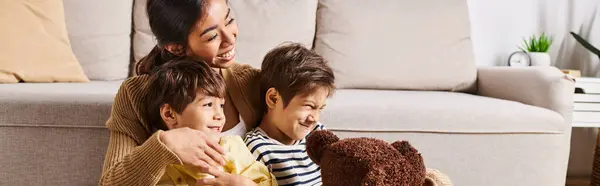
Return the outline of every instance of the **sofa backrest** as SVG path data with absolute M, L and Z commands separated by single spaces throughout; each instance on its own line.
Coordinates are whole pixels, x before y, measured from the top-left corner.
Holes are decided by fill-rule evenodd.
M 337 83 L 340 88 L 359 88 L 463 91 L 474 86 L 476 77 L 476 68 L 473 57 L 467 4 L 467 0 L 423 0 L 419 1 L 403 0 L 296 0 L 282 1 L 260 0 L 230 0 L 240 31 L 236 45 L 237 61 L 259 68 L 264 55 L 274 47 L 286 41 L 299 42 L 313 48 L 331 62 L 337 77 Z M 123 79 L 127 77 L 132 62 L 137 61 L 147 54 L 156 43 L 149 27 L 145 9 L 146 0 L 114 0 L 94 1 L 64 0 L 69 34 L 74 50 L 86 73 L 93 80 Z
M 133 0 L 102 0 L 98 1 L 80 0 L 63 0 L 65 12 L 65 19 L 70 42 L 74 53 L 88 78 L 91 80 L 116 80 L 128 78 L 129 73 L 131 42 L 131 17 Z
M 475 87 L 476 69 L 470 36 L 470 23 L 468 13 L 467 0 L 334 0 L 320 0 L 317 16 L 317 32 L 315 42 L 315 50 L 331 62 L 335 71 L 337 84 L 341 88 L 397 89 L 426 90 L 465 91 Z

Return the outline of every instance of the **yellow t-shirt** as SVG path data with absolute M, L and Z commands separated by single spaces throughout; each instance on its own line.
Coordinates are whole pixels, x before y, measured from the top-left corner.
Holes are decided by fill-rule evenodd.
M 267 167 L 263 163 L 256 161 L 255 157 L 251 154 L 249 150 L 240 136 L 222 136 L 220 139 L 219 144 L 223 147 L 226 152 L 226 157 L 225 155 L 226 165 L 221 169 L 227 173 L 240 175 L 248 178 L 252 180 L 260 186 L 277 186 L 277 182 L 274 176 L 269 171 Z M 183 186 L 190 185 L 195 186 L 197 180 L 213 176 L 203 173 L 190 171 L 181 165 L 176 164 L 172 164 L 167 166 L 165 173 L 162 177 L 157 185 L 170 185 Z

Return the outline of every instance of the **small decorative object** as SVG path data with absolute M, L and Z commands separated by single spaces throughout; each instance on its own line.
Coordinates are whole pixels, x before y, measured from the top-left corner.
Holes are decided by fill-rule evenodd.
M 515 52 L 509 56 L 509 66 L 551 66 L 551 58 L 548 51 L 553 41 L 552 37 L 549 36 L 544 33 L 542 33 L 539 37 L 535 35 L 531 36 L 528 40 L 523 39 L 524 43 L 524 46 L 519 46 L 520 51 Z
M 600 59 L 600 50 L 595 47 L 578 35 L 573 32 L 570 32 L 573 37 L 581 44 L 587 49 L 598 56 Z
M 519 51 L 512 53 L 509 57 L 509 66 L 516 67 L 522 67 L 531 66 L 531 57 L 526 52 Z

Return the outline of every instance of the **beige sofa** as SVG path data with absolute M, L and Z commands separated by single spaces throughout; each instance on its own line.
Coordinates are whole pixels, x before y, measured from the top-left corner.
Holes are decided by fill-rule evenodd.
M 438 169 L 450 176 L 456 186 L 525 186 L 534 185 L 555 186 L 564 185 L 568 162 L 573 83 L 553 67 L 522 68 L 492 67 L 476 67 L 472 52 L 469 21 L 466 0 L 430 0 L 416 1 L 394 0 L 300 0 L 278 1 L 254 0 L 230 0 L 240 29 L 237 45 L 238 61 L 258 67 L 264 54 L 271 48 L 284 41 L 297 41 L 313 48 L 330 60 L 335 70 L 340 88 L 330 101 L 322 117 L 322 123 L 342 137 L 370 136 L 387 140 L 410 140 L 422 153 L 428 167 Z M 122 80 L 129 76 L 131 63 L 146 54 L 153 45 L 144 10 L 144 0 L 112 0 L 96 1 L 64 0 L 67 26 L 73 50 L 92 83 L 18 84 L 0 85 L 0 164 L 4 167 L 0 172 L 0 185 L 97 185 L 108 141 L 108 133 L 105 126 L 115 94 Z

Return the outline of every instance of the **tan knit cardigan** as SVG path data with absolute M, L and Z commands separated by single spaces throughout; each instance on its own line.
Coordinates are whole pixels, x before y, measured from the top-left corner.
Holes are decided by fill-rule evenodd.
M 170 164 L 182 164 L 181 160 L 159 140 L 159 135 L 162 131 L 157 131 L 147 124 L 145 98 L 147 94 L 146 82 L 150 79 L 148 75 L 142 75 L 126 79 L 119 89 L 114 101 L 110 117 L 106 124 L 110 132 L 110 139 L 99 185 L 156 185 L 165 171 L 166 166 Z M 258 70 L 248 65 L 235 64 L 231 67 L 221 71 L 226 82 L 228 95 L 226 102 L 231 101 L 239 113 L 247 128 L 255 127 L 262 114 L 259 102 Z

